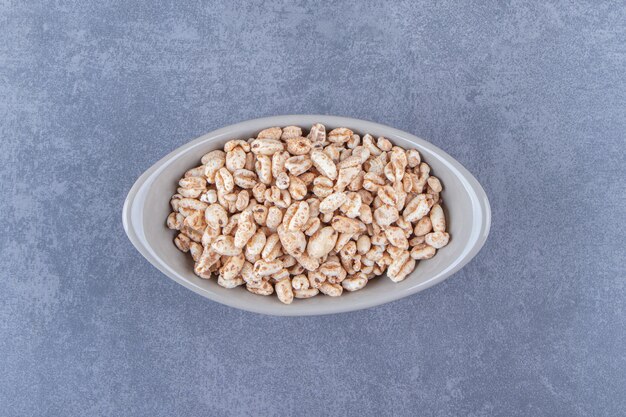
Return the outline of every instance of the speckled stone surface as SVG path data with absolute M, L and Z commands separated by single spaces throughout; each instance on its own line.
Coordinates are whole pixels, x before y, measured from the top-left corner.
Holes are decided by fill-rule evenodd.
M 626 9 L 623 2 L 475 2 L 351 1 L 317 6 L 314 2 L 167 2 L 91 1 L 0 1 L 0 231 L 0 415 L 265 416 L 383 415 L 410 416 L 626 416 L 626 75 Z M 428 139 L 461 161 L 484 185 L 494 210 L 491 236 L 481 253 L 459 274 L 427 291 L 381 307 L 343 315 L 303 318 L 274 318 L 238 311 L 203 299 L 160 274 L 134 250 L 122 230 L 121 208 L 128 189 L 144 170 L 174 148 L 210 130 L 250 118 L 289 113 L 321 113 L 343 115 L 386 123 Z

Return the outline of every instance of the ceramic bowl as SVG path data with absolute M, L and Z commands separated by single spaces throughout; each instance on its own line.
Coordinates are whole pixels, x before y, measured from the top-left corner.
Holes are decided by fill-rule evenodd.
M 318 315 L 353 311 L 386 303 L 415 294 L 445 280 L 467 264 L 479 251 L 485 242 L 489 232 L 491 216 L 488 198 L 478 181 L 457 161 L 440 149 L 426 141 L 406 132 L 373 122 L 343 117 L 320 115 L 285 115 L 245 121 L 210 132 L 178 148 L 157 162 L 139 177 L 129 192 L 123 208 L 123 224 L 130 241 L 147 260 L 168 277 L 208 299 L 233 307 L 258 313 L 289 316 Z M 175 232 L 166 228 L 165 221 L 171 210 L 169 202 L 176 189 L 178 181 L 188 169 L 199 165 L 201 156 L 214 149 L 221 149 L 229 139 L 252 137 L 262 129 L 273 126 L 299 125 L 305 129 L 318 122 L 324 124 L 328 131 L 337 127 L 347 127 L 362 135 L 368 133 L 375 137 L 384 136 L 405 149 L 416 148 L 445 187 L 442 193 L 451 242 L 429 260 L 419 262 L 414 271 L 403 282 L 395 283 L 383 276 L 372 279 L 364 289 L 351 293 L 345 291 L 341 297 L 334 298 L 321 295 L 310 299 L 295 299 L 291 305 L 284 305 L 274 296 L 259 296 L 250 293 L 243 288 L 227 289 L 218 286 L 215 279 L 207 280 L 201 279 L 194 274 L 191 255 L 180 252 L 173 243 Z

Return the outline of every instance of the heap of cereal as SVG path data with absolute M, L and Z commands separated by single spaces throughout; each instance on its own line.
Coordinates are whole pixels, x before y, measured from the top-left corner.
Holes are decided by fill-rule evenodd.
M 294 298 L 309 298 L 322 293 L 328 296 L 340 296 L 344 290 L 353 291 L 362 289 L 370 279 L 385 273 L 394 282 L 402 281 L 415 267 L 416 261 L 432 258 L 449 240 L 440 194 L 442 186 L 438 178 L 430 175 L 430 168 L 415 149 L 405 150 L 381 136 L 376 140 L 368 134 L 362 138 L 347 128 L 336 128 L 327 133 L 324 125 L 314 124 L 306 137 L 298 126 L 268 128 L 248 140 L 231 140 L 220 150 L 211 151 L 201 158 L 201 165 L 186 172 L 171 202 L 173 211 L 167 218 L 168 228 L 180 231 L 173 242 L 182 252 L 190 252 L 195 262 L 194 272 L 201 278 L 208 279 L 215 273 L 221 286 L 231 288 L 244 285 L 248 291 L 262 296 L 276 293 L 281 303 L 290 304 Z

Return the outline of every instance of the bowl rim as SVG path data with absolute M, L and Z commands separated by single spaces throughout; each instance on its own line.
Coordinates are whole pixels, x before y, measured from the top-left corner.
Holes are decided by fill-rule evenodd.
M 489 235 L 491 224 L 491 209 L 486 192 L 477 180 L 461 163 L 441 149 L 429 142 L 412 134 L 386 125 L 366 120 L 340 116 L 304 114 L 293 114 L 256 118 L 229 125 L 209 132 L 173 150 L 151 166 L 137 179 L 130 189 L 123 205 L 122 216 L 123 227 L 130 241 L 147 261 L 171 279 L 204 297 L 228 306 L 256 313 L 283 316 L 323 315 L 355 311 L 388 303 L 422 291 L 445 280 L 462 268 L 474 258 L 484 245 Z M 479 220 L 479 227 L 473 227 L 467 246 L 455 260 L 442 271 L 425 281 L 410 287 L 401 292 L 387 292 L 366 301 L 337 303 L 320 311 L 300 311 L 292 308 L 276 309 L 259 304 L 243 304 L 240 299 L 221 295 L 198 286 L 183 278 L 153 251 L 142 233 L 143 225 L 141 212 L 149 186 L 168 165 L 175 160 L 175 156 L 186 152 L 205 143 L 230 134 L 231 131 L 249 127 L 248 125 L 281 126 L 296 124 L 305 124 L 311 120 L 333 126 L 358 126 L 361 131 L 383 130 L 428 149 L 432 154 L 429 158 L 435 157 L 445 164 L 462 183 L 471 199 L 474 221 Z

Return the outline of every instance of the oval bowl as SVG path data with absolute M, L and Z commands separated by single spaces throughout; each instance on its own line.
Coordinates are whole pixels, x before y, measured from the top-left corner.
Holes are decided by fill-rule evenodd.
M 320 115 L 286 115 L 250 120 L 222 128 L 206 134 L 178 148 L 157 162 L 139 177 L 129 192 L 123 208 L 123 226 L 130 240 L 140 253 L 155 267 L 176 282 L 209 299 L 232 307 L 263 314 L 289 316 L 318 315 L 353 311 L 387 303 L 417 293 L 445 280 L 469 262 L 479 251 L 487 239 L 490 227 L 491 215 L 488 199 L 481 185 L 459 162 L 440 149 L 426 141 L 406 132 L 373 122 L 343 117 Z M 338 127 L 347 127 L 360 134 L 369 133 L 375 137 L 385 136 L 394 143 L 407 149 L 414 148 L 420 151 L 423 160 L 431 166 L 433 174 L 441 179 L 444 188 L 442 195 L 451 240 L 447 246 L 439 250 L 433 259 L 419 262 L 414 271 L 403 282 L 395 283 L 385 277 L 372 279 L 364 289 L 335 298 L 320 295 L 311 299 L 296 300 L 290 305 L 284 305 L 274 296 L 260 296 L 252 294 L 242 288 L 226 289 L 219 286 L 215 279 L 203 280 L 193 273 L 193 262 L 189 254 L 180 252 L 173 243 L 175 232 L 165 227 L 165 220 L 171 209 L 169 203 L 171 195 L 175 193 L 178 181 L 187 170 L 198 165 L 202 155 L 212 150 L 220 148 L 230 139 L 251 137 L 263 129 L 272 126 L 298 125 L 306 128 L 317 122 L 325 124 L 328 130 Z

